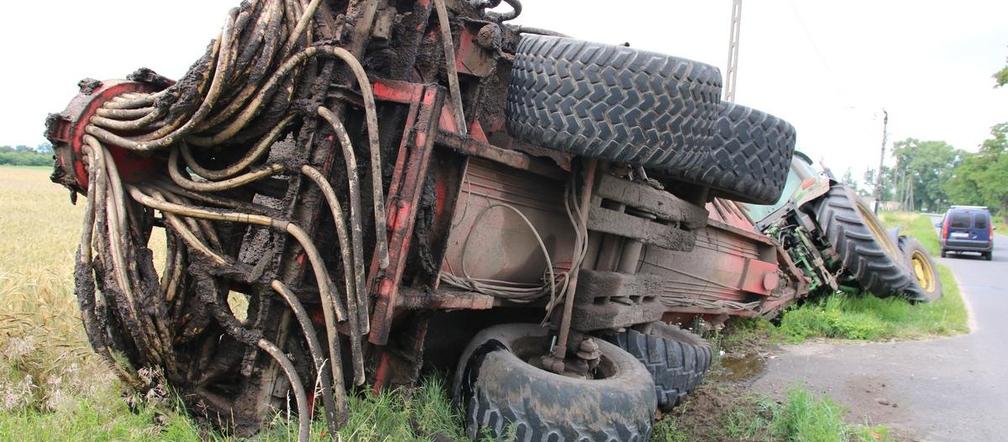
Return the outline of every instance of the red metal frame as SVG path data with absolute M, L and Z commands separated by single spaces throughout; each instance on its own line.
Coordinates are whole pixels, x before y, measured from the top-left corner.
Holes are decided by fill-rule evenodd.
M 47 137 L 55 143 L 54 149 L 58 149 L 62 146 L 68 146 L 71 152 L 69 159 L 60 155 L 56 156 L 58 165 L 68 172 L 72 172 L 81 192 L 86 191 L 88 187 L 88 176 L 87 167 L 83 161 L 84 156 L 83 151 L 85 131 L 96 111 L 113 98 L 123 94 L 135 92 L 153 92 L 157 89 L 147 83 L 119 80 L 108 80 L 85 86 L 85 79 L 82 83 L 81 93 L 76 96 L 48 130 Z M 155 168 L 158 160 L 133 154 L 126 150 L 115 146 L 106 146 L 112 156 L 123 179 L 128 182 L 137 182 L 150 175 L 149 171 Z M 97 86 L 93 90 L 87 86 Z M 68 159 L 70 164 L 64 163 Z
M 376 258 L 372 261 L 369 273 L 369 293 L 375 294 L 375 301 L 371 316 L 370 342 L 377 345 L 387 344 L 395 312 L 398 292 L 413 233 L 418 205 L 436 139 L 436 133 L 444 105 L 444 92 L 440 86 L 383 80 L 375 83 L 373 89 L 377 100 L 410 104 L 410 108 L 386 200 L 390 265 L 382 271 Z

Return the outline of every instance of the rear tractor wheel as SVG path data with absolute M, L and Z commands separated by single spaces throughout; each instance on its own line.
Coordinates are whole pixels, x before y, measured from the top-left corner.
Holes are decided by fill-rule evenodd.
M 841 184 L 834 184 L 828 193 L 819 199 L 813 207 L 816 219 L 827 240 L 840 259 L 843 272 L 858 282 L 863 289 L 879 297 L 885 297 L 902 293 L 912 282 L 911 272 L 905 263 L 905 258 L 880 221 L 874 214 L 871 208 L 846 186 Z

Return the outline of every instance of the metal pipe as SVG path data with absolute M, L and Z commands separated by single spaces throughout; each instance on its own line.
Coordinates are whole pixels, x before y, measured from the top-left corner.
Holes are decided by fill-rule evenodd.
M 468 136 L 468 128 L 466 123 L 460 89 L 458 73 L 456 67 L 455 51 L 450 26 L 447 10 L 443 0 L 434 0 L 435 6 L 437 12 L 443 47 L 446 63 L 446 70 L 448 74 L 449 88 L 452 99 L 453 111 L 454 117 L 459 133 L 464 136 Z
M 628 238 L 624 240 L 619 265 L 617 269 L 618 273 L 631 274 L 635 274 L 636 272 L 643 249 L 643 242 L 638 240 Z

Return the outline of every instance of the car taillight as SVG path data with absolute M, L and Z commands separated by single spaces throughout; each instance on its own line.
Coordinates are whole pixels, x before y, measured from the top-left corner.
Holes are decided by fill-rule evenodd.
M 988 222 L 988 236 L 989 242 L 992 242 L 993 240 L 993 224 L 990 222 Z
M 946 218 L 943 223 L 941 237 L 943 239 L 948 239 L 949 224 L 949 220 Z

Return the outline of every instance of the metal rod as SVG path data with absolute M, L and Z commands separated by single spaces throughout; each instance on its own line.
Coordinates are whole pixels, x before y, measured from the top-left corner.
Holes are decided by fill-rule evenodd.
M 434 0 L 439 22 L 446 62 L 446 70 L 448 74 L 449 87 L 452 100 L 453 116 L 456 121 L 458 132 L 464 136 L 468 135 L 460 89 L 458 74 L 456 67 L 455 51 L 447 11 L 443 0 Z

